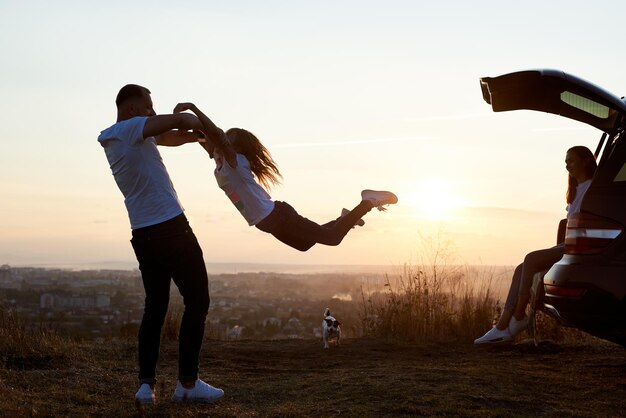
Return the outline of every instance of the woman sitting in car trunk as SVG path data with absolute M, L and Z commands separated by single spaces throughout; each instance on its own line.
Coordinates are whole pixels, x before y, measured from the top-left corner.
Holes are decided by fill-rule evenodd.
M 490 344 L 510 341 L 527 327 L 528 321 L 526 314 L 526 308 L 529 301 L 533 275 L 537 272 L 548 269 L 563 257 L 565 246 L 563 242 L 553 247 L 532 252 L 526 255 L 524 262 L 515 269 L 507 298 L 501 315 L 495 326 L 484 335 L 473 342 L 477 344 Z M 590 184 L 597 167 L 595 157 L 587 147 L 581 146 L 574 146 L 567 151 L 565 161 L 568 173 L 568 187 L 566 195 L 567 209 L 567 215 L 568 219 L 573 215 L 579 212 L 582 199 Z

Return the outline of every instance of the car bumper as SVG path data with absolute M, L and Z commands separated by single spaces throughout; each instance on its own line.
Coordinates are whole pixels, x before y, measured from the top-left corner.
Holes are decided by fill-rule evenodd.
M 577 327 L 595 335 L 615 341 L 623 339 L 626 328 L 626 303 L 623 296 L 623 289 L 626 277 L 619 275 L 617 268 L 566 264 L 561 262 L 554 265 L 546 274 L 543 279 L 545 294 L 543 298 L 543 308 L 565 325 Z M 570 295 L 568 289 L 582 289 L 582 294 Z M 621 290 L 616 284 L 621 285 Z

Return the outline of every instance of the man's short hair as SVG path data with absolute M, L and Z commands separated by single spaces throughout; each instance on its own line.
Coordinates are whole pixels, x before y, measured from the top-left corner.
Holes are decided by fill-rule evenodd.
M 116 106 L 118 107 L 126 101 L 132 98 L 139 98 L 147 94 L 152 94 L 147 88 L 134 84 L 128 84 L 121 88 L 116 98 Z

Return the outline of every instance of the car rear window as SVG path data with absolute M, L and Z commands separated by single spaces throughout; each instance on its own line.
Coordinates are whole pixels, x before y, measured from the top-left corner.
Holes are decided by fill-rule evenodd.
M 618 187 L 621 189 L 626 187 L 626 132 L 619 132 L 610 145 L 606 145 L 610 148 L 604 152 L 608 154 L 607 158 L 603 157 L 604 161 L 600 165 L 596 174 L 599 183 L 611 187 Z
M 560 99 L 565 103 L 575 108 L 602 119 L 608 119 L 610 112 L 610 108 L 587 98 L 568 91 L 565 91 L 560 94 Z

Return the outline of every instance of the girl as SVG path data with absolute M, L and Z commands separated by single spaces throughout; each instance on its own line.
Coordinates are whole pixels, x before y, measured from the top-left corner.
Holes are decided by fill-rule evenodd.
M 360 219 L 374 207 L 385 211 L 384 205 L 397 203 L 397 198 L 392 192 L 384 191 L 363 190 L 361 194 L 361 202 L 351 211 L 344 209 L 340 217 L 323 225 L 318 224 L 298 214 L 287 202 L 273 201 L 267 191 L 273 185 L 278 184 L 281 175 L 269 152 L 253 134 L 243 129 L 237 128 L 229 129 L 225 134 L 218 128 L 192 103 L 182 103 L 175 108 L 175 112 L 190 110 L 197 115 L 204 127 L 208 141 L 199 142 L 216 162 L 215 175 L 218 184 L 245 218 L 249 225 L 271 234 L 284 243 L 300 251 L 306 251 L 317 243 L 333 246 L 337 246 L 352 227 L 365 223 Z M 233 150 L 237 156 L 231 155 Z
M 501 315 L 495 326 L 484 335 L 473 342 L 477 344 L 489 344 L 510 341 L 528 326 L 528 318 L 525 312 L 530 296 L 533 275 L 537 272 L 549 269 L 552 265 L 560 260 L 564 254 L 565 247 L 563 242 L 551 248 L 535 251 L 526 255 L 524 262 L 515 269 L 507 299 Z M 597 166 L 593 153 L 587 148 L 583 146 L 574 146 L 567 151 L 565 161 L 568 174 L 568 188 L 566 193 L 567 211 L 567 219 L 579 212 L 583 197 L 590 185 Z

